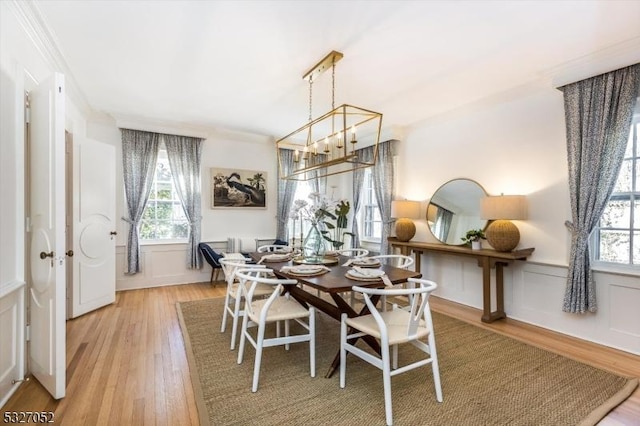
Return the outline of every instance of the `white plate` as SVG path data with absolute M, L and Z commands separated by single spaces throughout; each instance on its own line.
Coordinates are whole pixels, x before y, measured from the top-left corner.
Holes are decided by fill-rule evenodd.
M 324 268 L 322 267 L 310 265 L 301 265 L 299 266 L 293 267 L 289 269 L 289 273 L 290 272 L 294 274 L 305 275 L 311 275 L 316 274 L 322 271 Z
M 357 258 L 353 260 L 351 264 L 357 266 L 363 266 L 367 267 L 376 266 L 380 265 L 380 261 L 377 259 L 361 258 Z
M 356 269 L 352 269 L 347 272 L 347 274 L 348 274 L 355 278 L 373 279 L 382 277 L 386 273 L 382 270 L 378 269 L 368 269 L 363 271 L 363 272 L 355 270 Z
M 266 260 L 276 261 L 283 260 L 288 260 L 290 256 L 289 254 L 269 254 L 262 257 Z

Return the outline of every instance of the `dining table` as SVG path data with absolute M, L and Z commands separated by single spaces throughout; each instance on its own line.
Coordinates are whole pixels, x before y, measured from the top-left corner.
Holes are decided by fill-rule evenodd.
M 288 256 L 280 256 L 254 252 L 249 254 L 255 262 L 264 264 L 268 268 L 272 270 L 277 277 L 289 279 L 296 279 L 300 285 L 286 285 L 284 291 L 288 293 L 305 307 L 312 306 L 340 323 L 343 312 L 350 317 L 354 317 L 368 314 L 369 310 L 365 304 L 358 310 L 347 301 L 350 300 L 353 286 L 372 288 L 383 288 L 390 284 L 399 284 L 406 283 L 409 278 L 418 278 L 422 276 L 420 272 L 399 268 L 383 263 L 375 265 L 375 269 L 383 271 L 386 278 L 362 278 L 352 277 L 348 272 L 352 270 L 353 266 L 348 264 L 355 260 L 345 256 L 327 256 L 321 261 L 322 270 L 315 274 L 305 274 L 295 273 L 295 266 L 306 263 L 292 254 Z M 339 366 L 340 362 L 340 352 L 338 347 L 337 353 L 325 376 L 327 378 L 331 377 Z M 378 341 L 371 336 L 362 336 L 363 341 L 379 354 L 381 349 Z M 380 296 L 372 296 L 371 300 L 376 304 Z M 354 338 L 351 342 L 358 339 Z

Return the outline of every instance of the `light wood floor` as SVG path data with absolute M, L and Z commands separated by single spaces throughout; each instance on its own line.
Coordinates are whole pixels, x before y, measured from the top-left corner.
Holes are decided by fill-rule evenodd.
M 22 385 L 2 409 L 2 415 L 6 411 L 54 411 L 56 424 L 79 425 L 138 425 L 147 424 L 170 425 L 198 425 L 198 417 L 181 333 L 175 307 L 176 302 L 222 296 L 224 290 L 221 282 L 215 289 L 207 283 L 118 292 L 114 304 L 67 322 L 67 382 L 66 397 L 58 401 L 53 400 L 34 378 Z M 640 377 L 640 357 L 576 339 L 508 319 L 489 324 L 480 323 L 480 311 L 440 299 L 433 298 L 432 309 L 583 362 L 621 375 Z M 603 420 L 601 425 L 640 425 L 640 388 L 633 395 Z M 213 332 L 219 332 L 219 324 L 212 324 Z

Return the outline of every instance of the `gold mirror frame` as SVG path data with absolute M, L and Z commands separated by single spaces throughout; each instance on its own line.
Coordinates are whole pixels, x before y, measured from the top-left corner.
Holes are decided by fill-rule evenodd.
M 479 183 L 470 179 L 459 178 L 450 180 L 439 187 L 432 196 L 428 205 L 426 216 L 429 229 L 434 237 L 443 244 L 452 245 L 463 245 L 462 239 L 469 230 L 476 229 L 486 229 L 487 221 L 480 218 L 480 200 L 488 194 Z

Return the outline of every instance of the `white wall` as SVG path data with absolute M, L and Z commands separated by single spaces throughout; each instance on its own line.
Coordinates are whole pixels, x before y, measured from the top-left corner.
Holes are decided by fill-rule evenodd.
M 202 224 L 201 241 L 217 241 L 232 238 L 246 243 L 253 242 L 255 238 L 275 238 L 276 230 L 277 186 L 277 164 L 275 142 L 269 137 L 245 133 L 203 128 L 197 129 L 147 122 L 138 121 L 133 123 L 135 128 L 152 131 L 184 135 L 198 134 L 205 138 L 203 147 L 201 171 L 202 205 Z M 143 268 L 148 269 L 140 274 L 128 275 L 124 273 L 124 264 L 128 226 L 122 219 L 117 226 L 117 279 L 116 286 L 117 290 L 204 281 L 208 281 L 210 271 L 207 265 L 200 271 L 186 269 L 186 244 L 151 244 L 143 245 Z M 211 168 L 225 168 L 264 171 L 267 181 L 267 209 L 211 209 Z M 117 192 L 116 218 L 127 217 L 123 184 L 121 138 L 118 121 L 106 116 L 95 116 L 89 121 L 87 133 L 90 137 L 116 146 L 116 160 Z
M 464 177 L 478 181 L 490 195 L 507 194 L 527 195 L 529 214 L 527 221 L 515 221 L 521 233 L 520 248 L 535 247 L 535 251 L 527 262 L 515 262 L 505 269 L 505 311 L 509 317 L 628 351 L 640 354 L 640 277 L 599 272 L 595 274 L 599 311 L 594 314 L 577 315 L 561 312 L 566 281 L 570 236 L 563 222 L 571 219 L 570 213 L 563 100 L 562 93 L 549 85 L 540 83 L 518 88 L 510 92 L 426 122 L 407 130 L 407 138 L 400 146 L 398 162 L 398 195 L 411 199 L 427 201 L 440 185 L 451 179 Z M 441 297 L 478 308 L 482 308 L 482 276 L 476 262 L 445 255 L 423 255 L 423 276 L 435 280 L 440 286 L 436 294 Z M 414 240 L 436 242 L 423 219 L 416 222 L 418 230 Z

